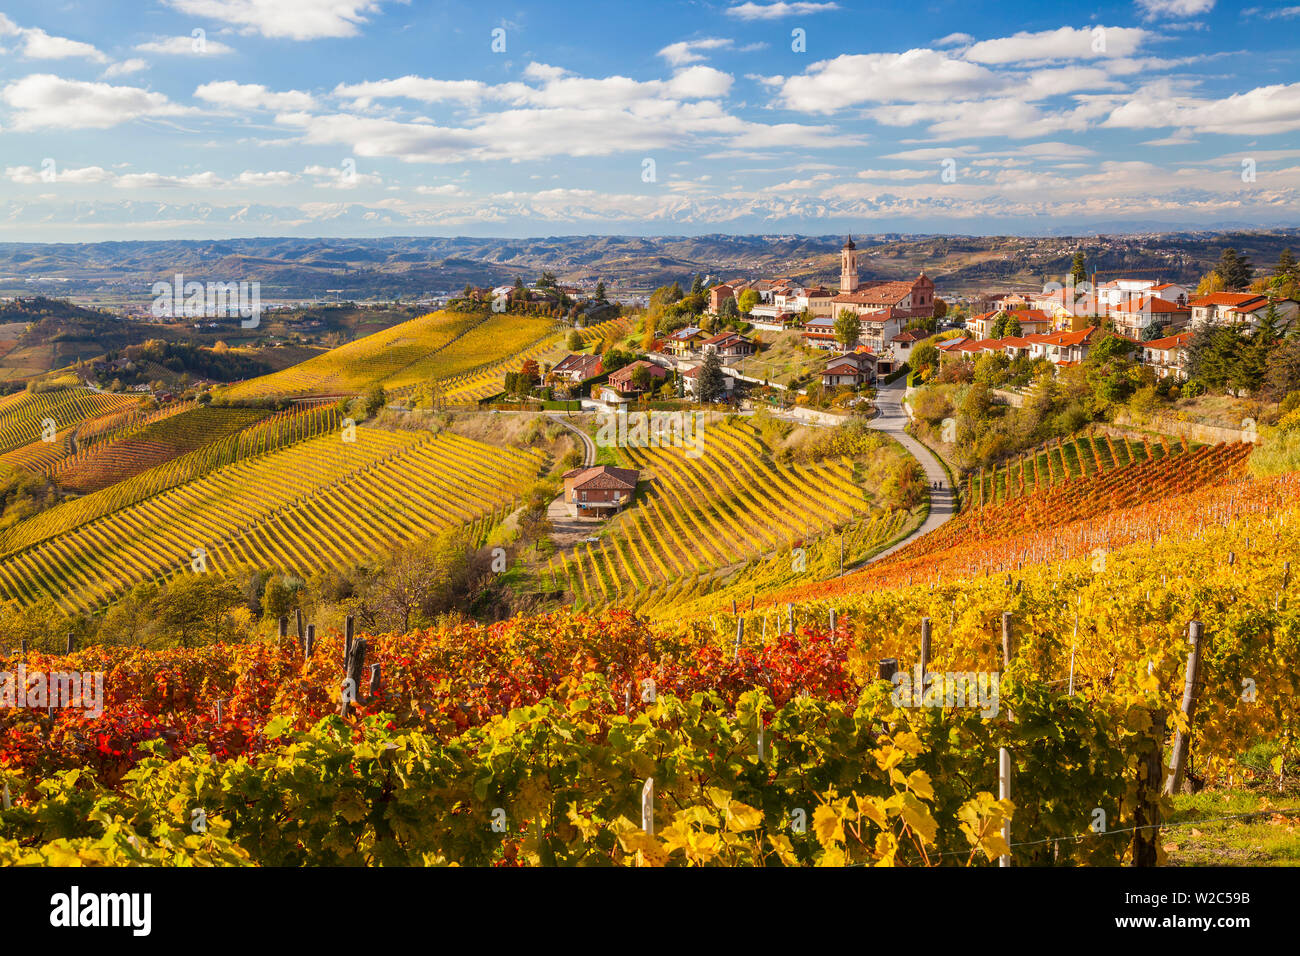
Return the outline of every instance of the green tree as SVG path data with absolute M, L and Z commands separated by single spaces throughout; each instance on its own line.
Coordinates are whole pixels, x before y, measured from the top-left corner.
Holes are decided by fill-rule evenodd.
M 745 289 L 740 294 L 737 304 L 740 313 L 744 314 L 748 314 L 759 301 L 759 296 L 758 292 L 752 289 Z
M 381 384 L 376 383 L 367 390 L 364 408 L 366 417 L 372 417 L 387 405 L 387 398 L 385 389 Z
M 721 360 L 716 350 L 711 350 L 706 354 L 697 379 L 696 391 L 698 400 L 705 403 L 718 401 L 725 394 L 725 376 L 722 369 Z
M 1074 255 L 1069 275 L 1076 287 L 1087 281 L 1086 263 L 1084 254 L 1082 250 L 1078 250 Z
M 846 308 L 840 310 L 834 325 L 837 340 L 842 344 L 847 351 L 853 350 L 857 345 L 862 333 L 862 322 L 861 317 L 855 310 Z
M 569 350 L 575 352 L 580 350 L 583 346 L 583 341 L 581 335 L 577 330 L 573 330 L 569 334 L 567 341 L 567 346 Z
M 693 280 L 691 288 L 691 295 L 695 295 L 697 296 L 703 294 L 705 289 L 702 274 L 696 274 Z
M 1249 286 L 1254 273 L 1254 268 L 1248 258 L 1239 254 L 1232 248 L 1227 248 L 1222 251 L 1220 261 L 1215 270 L 1222 280 L 1226 291 L 1240 291 L 1245 289 Z
M 719 314 L 721 319 L 727 322 L 734 322 L 740 318 L 740 311 L 736 300 L 732 295 L 723 300 L 719 308 Z
M 594 297 L 597 302 L 604 303 L 608 301 L 607 298 L 605 283 L 601 279 L 597 284 Z

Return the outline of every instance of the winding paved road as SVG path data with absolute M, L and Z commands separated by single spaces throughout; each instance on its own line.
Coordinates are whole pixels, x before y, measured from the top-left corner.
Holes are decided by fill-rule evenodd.
M 937 481 L 941 490 L 930 490 L 930 509 L 926 521 L 908 537 L 872 557 L 867 564 L 880 560 L 898 550 L 918 537 L 939 527 L 954 516 L 953 490 L 949 485 L 947 473 L 932 451 L 905 431 L 909 419 L 903 405 L 905 390 L 905 376 L 891 384 L 881 384 L 877 390 L 877 416 L 870 421 L 870 427 L 882 431 L 899 442 L 921 465 L 931 489 Z
M 598 529 L 600 522 L 596 519 L 584 519 L 570 515 L 562 493 L 549 504 L 548 517 L 552 525 L 552 536 L 558 546 L 566 550 Z M 590 435 L 584 430 L 560 415 L 550 414 L 549 418 L 565 427 L 578 436 L 584 447 L 584 466 L 594 465 L 596 461 L 596 446 Z

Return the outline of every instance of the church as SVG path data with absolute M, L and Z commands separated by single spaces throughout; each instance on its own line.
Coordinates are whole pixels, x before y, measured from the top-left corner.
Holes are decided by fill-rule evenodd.
M 850 235 L 841 250 L 841 274 L 838 294 L 830 297 L 828 316 L 818 318 L 806 324 L 804 336 L 807 344 L 827 348 L 835 348 L 834 321 L 845 308 L 854 311 L 861 317 L 862 329 L 860 344 L 868 346 L 877 355 L 884 353 L 907 325 L 917 319 L 933 317 L 935 285 L 922 271 L 913 281 L 878 281 L 861 282 L 858 273 L 857 248 Z

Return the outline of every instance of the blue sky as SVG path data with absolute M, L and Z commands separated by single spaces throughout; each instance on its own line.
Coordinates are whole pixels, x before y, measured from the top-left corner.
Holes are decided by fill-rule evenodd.
M 689 2 L 518 3 L 367 0 L 141 0 L 93 3 L 6 1 L 0 26 L 0 240 L 54 241 L 289 235 L 486 235 L 899 232 L 1047 232 L 1300 223 L 1300 6 L 1217 0 L 1142 0 L 1094 4 L 979 2 Z

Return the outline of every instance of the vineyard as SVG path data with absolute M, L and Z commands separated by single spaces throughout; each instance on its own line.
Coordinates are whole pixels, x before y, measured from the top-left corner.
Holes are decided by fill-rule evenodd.
M 1018 495 L 1050 489 L 1052 485 L 1083 477 L 1089 477 L 1146 460 L 1157 460 L 1172 454 L 1174 450 L 1162 436 L 1154 440 L 1137 441 L 1107 436 L 1076 435 L 1062 441 L 1056 441 L 997 467 L 979 470 L 969 475 L 964 488 L 968 507 L 1002 503 Z
M 624 448 L 621 453 L 651 481 L 641 500 L 611 523 L 599 545 L 585 544 L 571 556 L 562 555 L 550 568 L 587 607 L 621 602 L 659 604 L 687 578 L 693 582 L 680 594 L 696 596 L 701 576 L 778 552 L 788 552 L 794 543 L 847 523 L 869 510 L 863 491 L 853 481 L 849 464 L 837 460 L 808 467 L 776 463 L 751 426 L 737 421 L 697 428 L 704 439 L 704 453 L 692 459 L 684 448 Z
M 105 440 L 61 463 L 55 471 L 59 484 L 67 490 L 84 494 L 109 486 L 187 453 L 214 443 L 251 427 L 271 415 L 266 410 L 196 406 L 174 414 L 159 417 L 117 440 Z
M 1005 851 L 1020 865 L 1116 864 L 1135 853 L 1134 814 L 1158 803 L 1140 768 L 1179 721 L 1188 620 L 1202 621 L 1208 641 L 1188 773 L 1205 782 L 1249 777 L 1239 757 L 1258 738 L 1295 741 L 1300 609 L 1290 602 L 1279 558 L 1300 546 L 1300 479 L 1289 477 L 1196 490 L 1165 501 L 1170 523 L 1161 539 L 1114 548 L 1102 566 L 1092 556 L 1023 568 L 1014 576 L 859 590 L 748 614 L 751 626 L 735 645 L 733 620 L 645 624 L 626 611 L 574 613 L 367 637 L 363 659 L 372 676 L 344 719 L 336 715 L 344 649 L 340 635 L 321 634 L 308 657 L 295 641 L 160 652 L 92 647 L 64 659 L 28 654 L 28 667 L 105 672 L 105 714 L 8 710 L 2 760 L 16 808 L 0 816 L 4 850 L 17 860 L 55 851 L 94 854 L 96 801 L 112 801 L 153 859 L 178 863 L 210 852 L 226 863 L 699 864 L 988 864 Z M 930 672 L 1003 672 L 997 714 L 973 708 L 900 705 L 876 674 L 882 658 L 912 668 L 924 619 L 934 622 Z M 196 805 L 220 823 L 204 839 L 157 840 L 160 832 L 179 831 Z M 1010 806 L 995 800 L 997 748 L 1011 752 L 1017 789 Z M 401 821 L 356 811 L 393 792 L 400 794 Z M 643 782 L 654 780 L 656 833 L 641 827 Z M 999 632 L 1005 619 L 1015 636 L 1011 664 L 1003 666 Z M 92 773 L 102 790 L 75 783 L 69 772 Z M 488 825 L 499 807 L 510 824 L 499 831 Z M 805 811 L 807 829 L 790 826 L 794 809 Z M 1099 807 L 1110 823 L 1100 831 L 1090 825 Z M 996 838 L 1009 814 L 1012 844 Z M 58 812 L 71 799 L 83 812 Z
M 350 442 L 335 434 L 297 443 L 282 451 L 248 458 L 81 524 L 64 533 L 11 552 L 0 562 L 0 597 L 25 605 L 46 596 L 70 612 L 85 611 L 109 602 L 133 586 L 191 569 L 198 555 L 223 567 L 256 556 L 274 556 L 285 571 L 304 573 L 366 555 L 364 542 L 410 539 L 426 533 L 412 516 L 437 517 L 446 525 L 457 513 L 443 510 L 450 499 L 466 509 L 458 517 L 465 523 L 508 502 L 540 468 L 535 458 L 459 439 L 361 428 Z M 400 491 L 406 503 L 382 521 L 365 509 Z M 467 472 L 482 482 L 477 490 L 452 496 L 446 481 L 461 482 Z M 322 532 L 330 538 L 328 547 L 318 538 Z
M 42 440 L 48 422 L 52 422 L 55 432 L 111 411 L 138 404 L 139 398 L 134 396 L 92 392 L 81 388 L 67 387 L 40 392 L 22 392 L 0 399 L 0 452 L 7 452 Z M 60 444 L 56 436 L 54 441 L 47 444 Z
M 67 532 L 81 525 L 201 477 L 215 469 L 253 456 L 266 454 L 337 430 L 342 422 L 334 406 L 316 404 L 279 414 L 237 434 L 230 436 L 83 497 L 68 500 L 17 525 L 0 534 L 0 556 Z
M 550 319 L 501 313 L 473 314 L 435 312 L 370 335 L 283 370 L 222 389 L 221 397 L 234 401 L 280 397 L 359 394 L 376 383 L 397 394 L 430 380 L 451 380 L 473 392 L 479 388 L 479 379 L 489 367 L 499 372 L 509 360 L 555 333 L 555 323 Z

